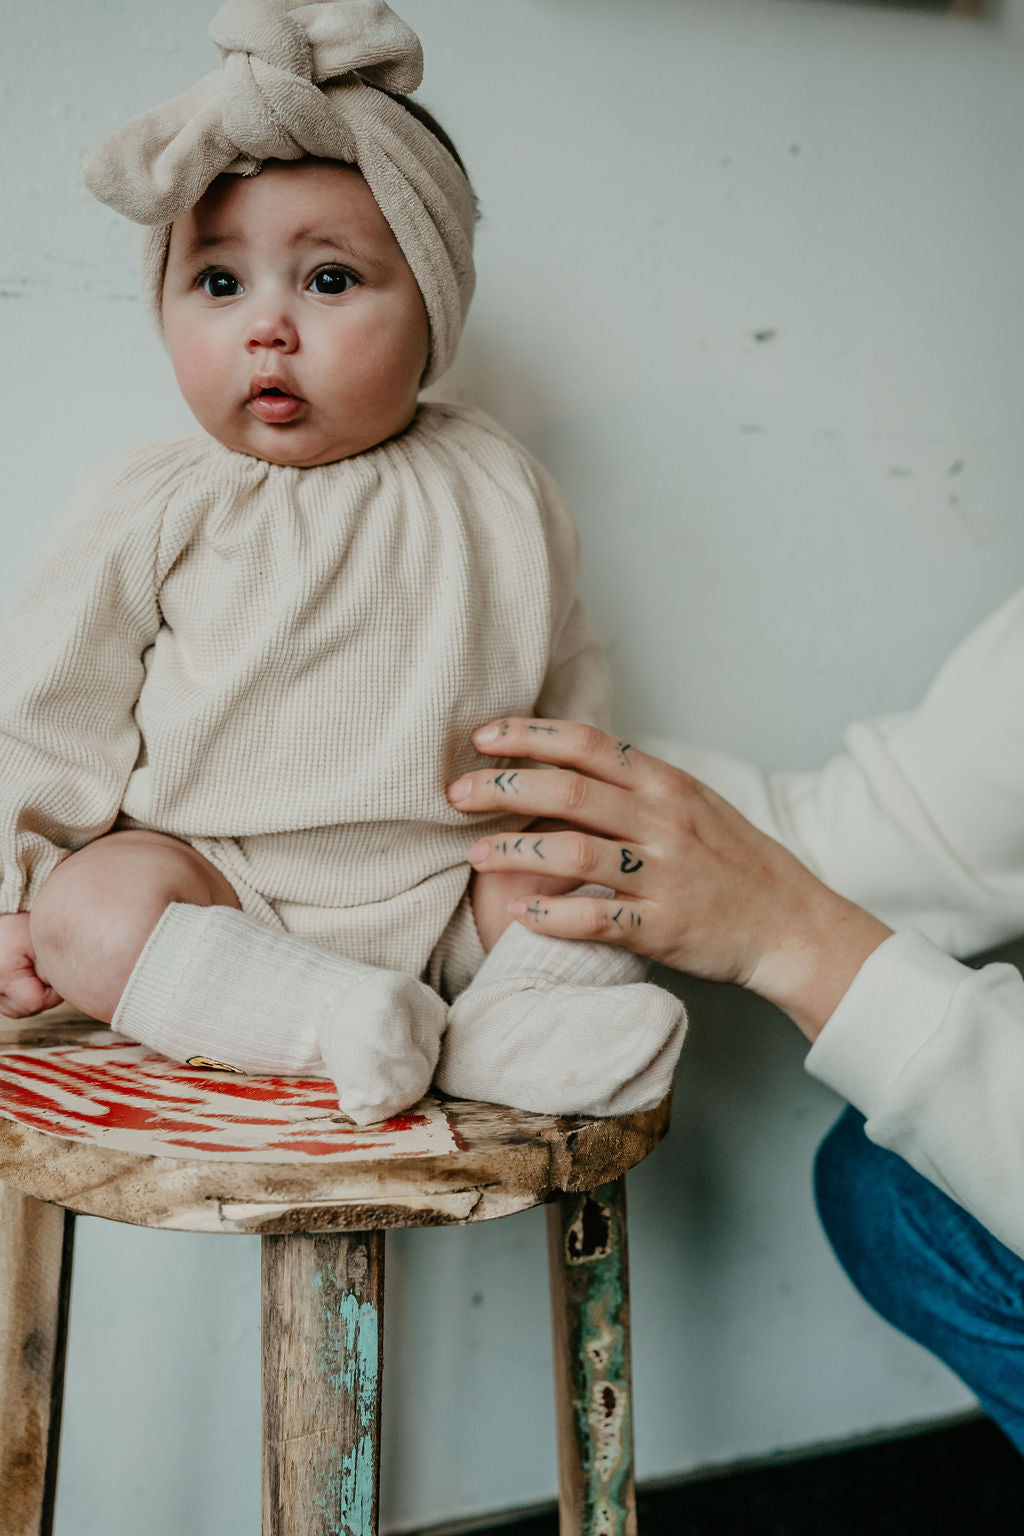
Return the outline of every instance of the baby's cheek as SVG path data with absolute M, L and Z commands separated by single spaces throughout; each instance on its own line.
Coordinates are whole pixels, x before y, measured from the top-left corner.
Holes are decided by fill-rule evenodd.
M 216 400 L 223 400 L 223 360 L 217 348 L 210 345 L 206 338 L 185 336 L 176 338 L 172 351 L 172 360 L 178 385 L 186 401 L 197 414 L 207 409 Z

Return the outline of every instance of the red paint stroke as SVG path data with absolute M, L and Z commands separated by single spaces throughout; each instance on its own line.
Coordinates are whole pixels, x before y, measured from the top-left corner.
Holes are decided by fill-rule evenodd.
M 198 1078 L 175 1072 L 173 1080 L 201 1090 L 206 1094 L 254 1100 L 258 1102 L 296 1102 L 306 1107 L 339 1110 L 338 1095 L 330 1096 L 323 1080 L 249 1078 L 242 1084 L 232 1077 L 211 1081 L 210 1077 Z
M 393 1117 L 381 1123 L 380 1128 L 381 1133 L 397 1133 L 429 1125 L 429 1117 L 422 1114 L 402 1114 Z
M 454 1119 L 445 1108 L 443 1111 L 448 1128 L 458 1150 L 464 1152 L 468 1152 L 469 1148 L 467 1143 Z
M 175 1131 L 202 1132 L 208 1128 L 193 1119 L 170 1118 L 160 1112 L 110 1099 L 98 1098 L 92 1102 L 109 1112 L 100 1119 L 96 1117 L 81 1117 L 85 1122 L 99 1130 L 150 1131 L 156 1132 Z
M 61 1089 L 69 1082 L 107 1093 L 113 1088 L 131 1096 L 159 1103 L 173 1103 L 185 1108 L 195 1108 L 197 1095 L 184 1096 L 166 1091 L 177 1084 L 197 1088 L 206 1101 L 212 1096 L 223 1096 L 253 1100 L 278 1102 L 282 1099 L 299 1101 L 300 1107 L 338 1110 L 338 1098 L 310 1101 L 308 1092 L 301 1094 L 282 1093 L 278 1091 L 262 1092 L 253 1088 L 176 1075 L 147 1074 L 131 1067 L 94 1069 L 74 1066 L 58 1057 L 36 1058 L 9 1053 L 2 1061 L 18 1063 L 17 1078 L 27 1077 Z M 15 1076 L 0 1071 L 0 1083 Z M 290 1123 L 287 1121 L 269 1122 L 262 1119 L 261 1123 Z
M 194 1107 L 194 1114 L 210 1124 L 227 1126 L 232 1125 L 262 1128 L 289 1127 L 301 1122 L 293 1118 L 283 1119 L 227 1114 L 214 1107 L 203 1106 L 197 1102 Z
M 17 1081 L 9 1081 L 2 1086 L 2 1099 L 30 1112 L 47 1114 L 51 1117 L 67 1115 L 71 1112 L 56 1108 L 53 1104 L 52 1097 L 43 1095 Z M 87 1117 L 78 1115 L 73 1116 L 84 1123 Z
M 301 1136 L 310 1111 L 339 1112 L 338 1101 L 325 1079 L 247 1077 L 241 1081 L 209 1074 L 198 1076 L 185 1071 L 158 1053 L 150 1053 L 141 1061 L 111 1061 L 112 1052 L 137 1052 L 137 1046 L 72 1046 L 38 1055 L 12 1051 L 0 1057 L 0 1113 L 47 1133 L 85 1140 L 92 1131 L 146 1131 L 170 1144 L 199 1150 L 259 1153 L 259 1148 L 218 1145 L 211 1139 L 224 1126 L 248 1126 L 260 1131 L 285 1127 L 285 1138 L 265 1145 L 274 1150 L 295 1151 L 318 1157 L 358 1151 L 395 1150 L 395 1135 L 430 1125 L 429 1115 L 412 1113 L 395 1116 L 369 1133 L 375 1140 L 354 1143 L 346 1138 L 360 1133 L 356 1127 L 339 1126 L 325 1130 L 332 1141 Z M 256 1115 L 233 1114 L 219 1109 L 217 1101 L 225 1099 L 277 1106 L 293 1118 L 269 1119 Z M 103 1053 L 108 1059 L 96 1068 L 67 1058 L 87 1051 Z M 82 1109 L 66 1108 L 54 1102 L 54 1089 L 81 1097 Z M 461 1150 L 466 1146 L 449 1119 L 448 1127 Z M 209 1138 L 201 1141 L 167 1132 L 189 1132 Z M 167 1115 L 172 1104 L 179 1114 Z M 40 1083 L 47 1092 L 30 1087 Z M 289 1136 L 288 1126 L 300 1134 Z
M 28 1077 L 68 1092 L 83 1087 L 89 1092 L 79 1094 L 86 1102 L 98 1093 L 120 1092 L 149 1101 L 189 1108 L 193 1102 L 191 1098 L 152 1090 L 141 1081 L 137 1072 L 104 1068 L 94 1069 L 75 1066 L 57 1057 L 40 1058 L 16 1056 L 12 1053 L 3 1058 L 4 1062 L 18 1061 L 17 1078 Z M 12 1079 L 15 1075 L 0 1072 L 0 1083 Z
M 340 1152 L 346 1153 L 364 1150 L 371 1151 L 375 1150 L 382 1144 L 378 1142 L 363 1143 L 351 1142 L 328 1142 L 295 1139 L 287 1141 L 267 1143 L 266 1150 L 278 1150 L 303 1152 L 313 1156 L 336 1155 Z
M 23 1073 L 29 1071 L 55 1083 L 65 1079 L 93 1088 L 109 1089 L 113 1080 L 117 1086 L 140 1097 L 188 1104 L 190 1100 L 175 1094 L 173 1089 L 192 1088 L 206 1095 L 214 1094 L 263 1102 L 301 1103 L 308 1107 L 338 1110 L 338 1099 L 330 1096 L 330 1084 L 324 1079 L 288 1079 L 253 1077 L 240 1084 L 228 1078 L 193 1075 L 177 1068 L 169 1058 L 153 1052 L 141 1062 L 119 1063 L 107 1060 L 101 1067 L 92 1068 L 80 1062 L 72 1063 L 62 1055 L 31 1056 L 11 1052 L 3 1054 L 2 1063 L 15 1062 Z M 77 1054 L 86 1049 L 109 1053 L 115 1048 L 104 1046 L 67 1047 Z M 146 1063 L 167 1063 L 170 1071 L 146 1070 Z M 128 1046 L 123 1050 L 134 1051 L 138 1047 Z
M 89 1140 L 85 1130 L 71 1126 L 61 1127 L 56 1126 L 52 1117 L 46 1117 L 34 1113 L 27 1109 L 22 1109 L 15 1113 L 11 1111 L 8 1117 L 19 1124 L 23 1124 L 51 1135 L 58 1135 L 72 1139 Z
M 154 1111 L 123 1103 L 108 1097 L 96 1097 L 89 1101 L 89 1108 L 97 1112 L 91 1114 L 55 1105 L 52 1100 L 19 1083 L 9 1081 L 0 1088 L 0 1102 L 10 1109 L 14 1119 L 25 1119 L 24 1110 L 36 1116 L 42 1114 L 48 1117 L 41 1124 L 37 1118 L 26 1122 L 54 1132 L 56 1124 L 78 1124 L 92 1129 L 145 1130 L 173 1130 L 201 1132 L 207 1127 L 192 1120 L 167 1118 Z
M 194 1149 L 207 1152 L 236 1153 L 249 1153 L 255 1158 L 260 1149 L 249 1146 L 236 1146 L 189 1139 L 180 1137 L 166 1137 L 162 1144 Z
M 172 1103 L 189 1112 L 193 1118 L 189 1122 L 177 1121 L 167 1115 L 168 1105 L 157 1099 L 159 1109 L 137 1112 L 148 1115 L 150 1125 L 164 1124 L 169 1128 L 176 1127 L 207 1131 L 211 1126 L 242 1125 L 271 1129 L 277 1127 L 287 1128 L 297 1123 L 294 1119 L 270 1119 L 258 1116 L 243 1116 L 227 1114 L 196 1099 L 173 1099 Z M 129 1108 L 122 1100 L 110 1098 L 110 1084 L 101 1085 L 102 1090 L 82 1099 L 83 1110 L 57 1105 L 51 1096 L 35 1095 L 37 1104 L 48 1106 L 52 1116 L 104 1128 L 116 1125 L 120 1128 L 128 1128 L 126 1117 Z M 0 1077 L 0 1106 L 2 1106 L 8 1086 L 14 1096 L 23 1096 L 30 1091 L 16 1080 Z M 21 1076 L 49 1083 L 49 1079 L 25 1070 Z M 153 1099 L 151 1095 L 137 1095 L 133 1093 L 126 1096 Z M 112 1113 L 113 1107 L 118 1105 L 120 1109 Z M 87 1114 L 85 1105 L 94 1112 Z

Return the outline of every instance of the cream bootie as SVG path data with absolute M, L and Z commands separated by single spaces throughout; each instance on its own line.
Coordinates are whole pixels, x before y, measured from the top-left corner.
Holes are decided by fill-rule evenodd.
M 181 1062 L 203 1058 L 247 1073 L 328 1076 L 335 1082 L 342 1111 L 361 1125 L 385 1119 L 409 1107 L 426 1093 L 436 1063 L 447 1011 L 444 1002 L 428 987 L 409 975 L 373 968 L 327 952 L 266 927 L 231 907 L 171 904 L 161 918 L 132 971 L 111 1027 Z

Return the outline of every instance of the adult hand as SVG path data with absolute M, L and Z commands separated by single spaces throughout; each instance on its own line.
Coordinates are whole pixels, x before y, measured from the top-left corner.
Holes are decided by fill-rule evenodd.
M 865 960 L 891 930 L 825 886 L 781 845 L 761 832 L 711 789 L 675 768 L 593 728 L 569 722 L 508 719 L 482 727 L 473 737 L 481 754 L 548 764 L 548 768 L 475 771 L 451 786 L 448 798 L 466 812 L 504 810 L 571 823 L 576 830 L 491 836 L 471 848 L 469 861 L 477 871 L 534 871 L 612 887 L 613 899 L 544 896 L 512 902 L 510 911 L 520 923 L 552 936 L 620 944 L 674 968 L 712 980 L 736 983 L 765 996 L 791 1015 L 808 1037 L 814 1039 Z
M 0 1014 L 13 1019 L 28 1017 L 58 1005 L 63 1000 L 36 972 L 34 947 L 31 940 L 28 913 L 0 915 Z

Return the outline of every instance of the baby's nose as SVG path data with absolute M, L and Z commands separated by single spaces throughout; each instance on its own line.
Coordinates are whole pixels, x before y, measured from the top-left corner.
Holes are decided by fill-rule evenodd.
M 285 313 L 279 314 L 268 314 L 255 318 L 249 329 L 246 345 L 250 352 L 266 349 L 272 349 L 288 353 L 295 350 L 298 339 L 296 327 L 291 319 Z

